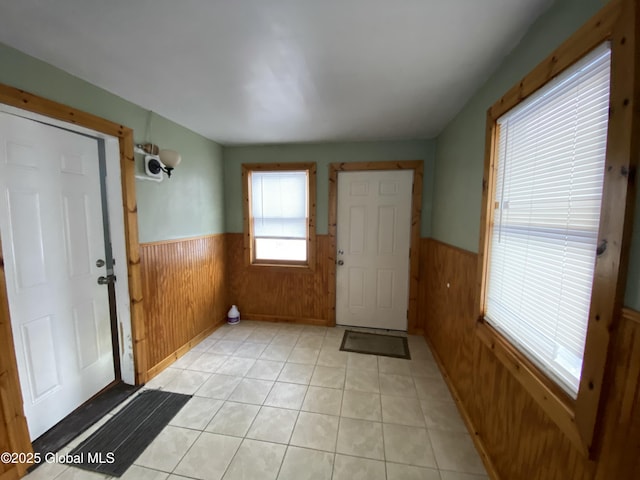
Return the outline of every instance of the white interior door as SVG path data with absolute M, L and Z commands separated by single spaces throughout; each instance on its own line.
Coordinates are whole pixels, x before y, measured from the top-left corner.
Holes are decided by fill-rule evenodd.
M 104 259 L 105 251 L 97 140 L 40 123 L 0 112 L 0 226 L 14 341 L 26 416 L 31 438 L 35 439 L 115 379 L 107 286 L 97 284 L 97 278 L 105 273 L 105 267 L 97 267 L 96 260 Z
M 413 170 L 338 172 L 337 220 L 336 323 L 344 325 L 407 331 L 408 288 L 409 284 L 409 259 Z

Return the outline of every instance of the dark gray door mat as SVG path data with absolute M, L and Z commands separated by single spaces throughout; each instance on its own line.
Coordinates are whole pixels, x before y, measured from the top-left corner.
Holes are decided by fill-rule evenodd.
M 340 350 L 360 353 L 399 358 L 410 359 L 410 354 L 407 339 L 406 337 L 369 333 L 357 331 L 346 330 L 343 339 Z
M 35 453 L 40 453 L 39 457 L 43 461 L 46 454 L 59 451 L 78 435 L 86 430 L 138 390 L 141 386 L 132 386 L 121 382 L 105 391 L 78 408 L 49 430 L 35 440 L 32 445 Z M 38 466 L 34 465 L 30 469 L 30 471 Z
M 133 463 L 168 423 L 189 400 L 192 396 L 156 390 L 148 390 L 141 393 L 91 436 L 70 452 L 74 466 L 100 473 L 120 477 Z

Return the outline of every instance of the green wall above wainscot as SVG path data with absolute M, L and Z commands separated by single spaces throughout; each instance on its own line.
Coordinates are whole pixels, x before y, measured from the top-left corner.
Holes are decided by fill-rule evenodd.
M 203 235 L 224 232 L 224 203 L 222 150 L 218 144 L 158 115 L 151 116 L 150 140 L 164 148 L 169 148 L 182 153 L 182 163 L 175 171 L 170 180 L 159 183 L 141 180 L 136 182 L 140 242 L 146 242 Z M 98 87 L 71 75 L 51 65 L 0 43 L 0 83 L 15 87 L 101 117 L 133 129 L 135 142 L 143 142 L 147 137 L 148 111 Z M 138 172 L 142 171 L 142 156 L 136 156 Z
M 225 203 L 226 231 L 238 233 L 243 231 L 243 217 L 241 167 L 242 163 L 272 163 L 317 162 L 317 209 L 316 230 L 318 234 L 328 234 L 328 175 L 330 163 L 405 160 L 424 160 L 424 174 L 421 231 L 423 237 L 430 236 L 431 214 L 431 200 L 433 187 L 434 144 L 433 140 L 414 140 L 406 141 L 354 142 L 233 147 L 224 147 L 223 152 L 225 167 Z

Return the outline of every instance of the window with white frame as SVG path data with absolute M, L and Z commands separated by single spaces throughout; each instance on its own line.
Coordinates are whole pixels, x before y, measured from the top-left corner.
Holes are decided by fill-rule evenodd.
M 310 216 L 312 212 L 310 199 L 311 191 L 310 187 L 315 169 L 312 164 L 297 164 L 289 166 L 285 164 L 276 165 L 244 165 L 247 185 L 246 206 L 250 236 L 250 263 L 259 264 L 308 265 L 311 253 L 310 230 Z
M 576 398 L 579 387 L 588 321 L 600 218 L 609 110 L 610 49 L 608 43 L 595 50 L 497 120 L 493 222 L 489 239 L 487 283 L 484 312 L 486 321 L 497 330 L 572 397 Z

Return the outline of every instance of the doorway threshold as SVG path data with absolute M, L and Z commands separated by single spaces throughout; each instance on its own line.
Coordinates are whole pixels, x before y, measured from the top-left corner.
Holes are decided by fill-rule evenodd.
M 32 442 L 34 453 L 40 453 L 40 458 L 44 459 L 46 454 L 58 452 L 76 437 L 96 423 L 108 413 L 136 392 L 142 386 L 138 385 L 134 386 L 119 382 L 98 394 L 75 410 L 49 430 Z M 35 469 L 40 464 L 34 464 L 28 471 Z

